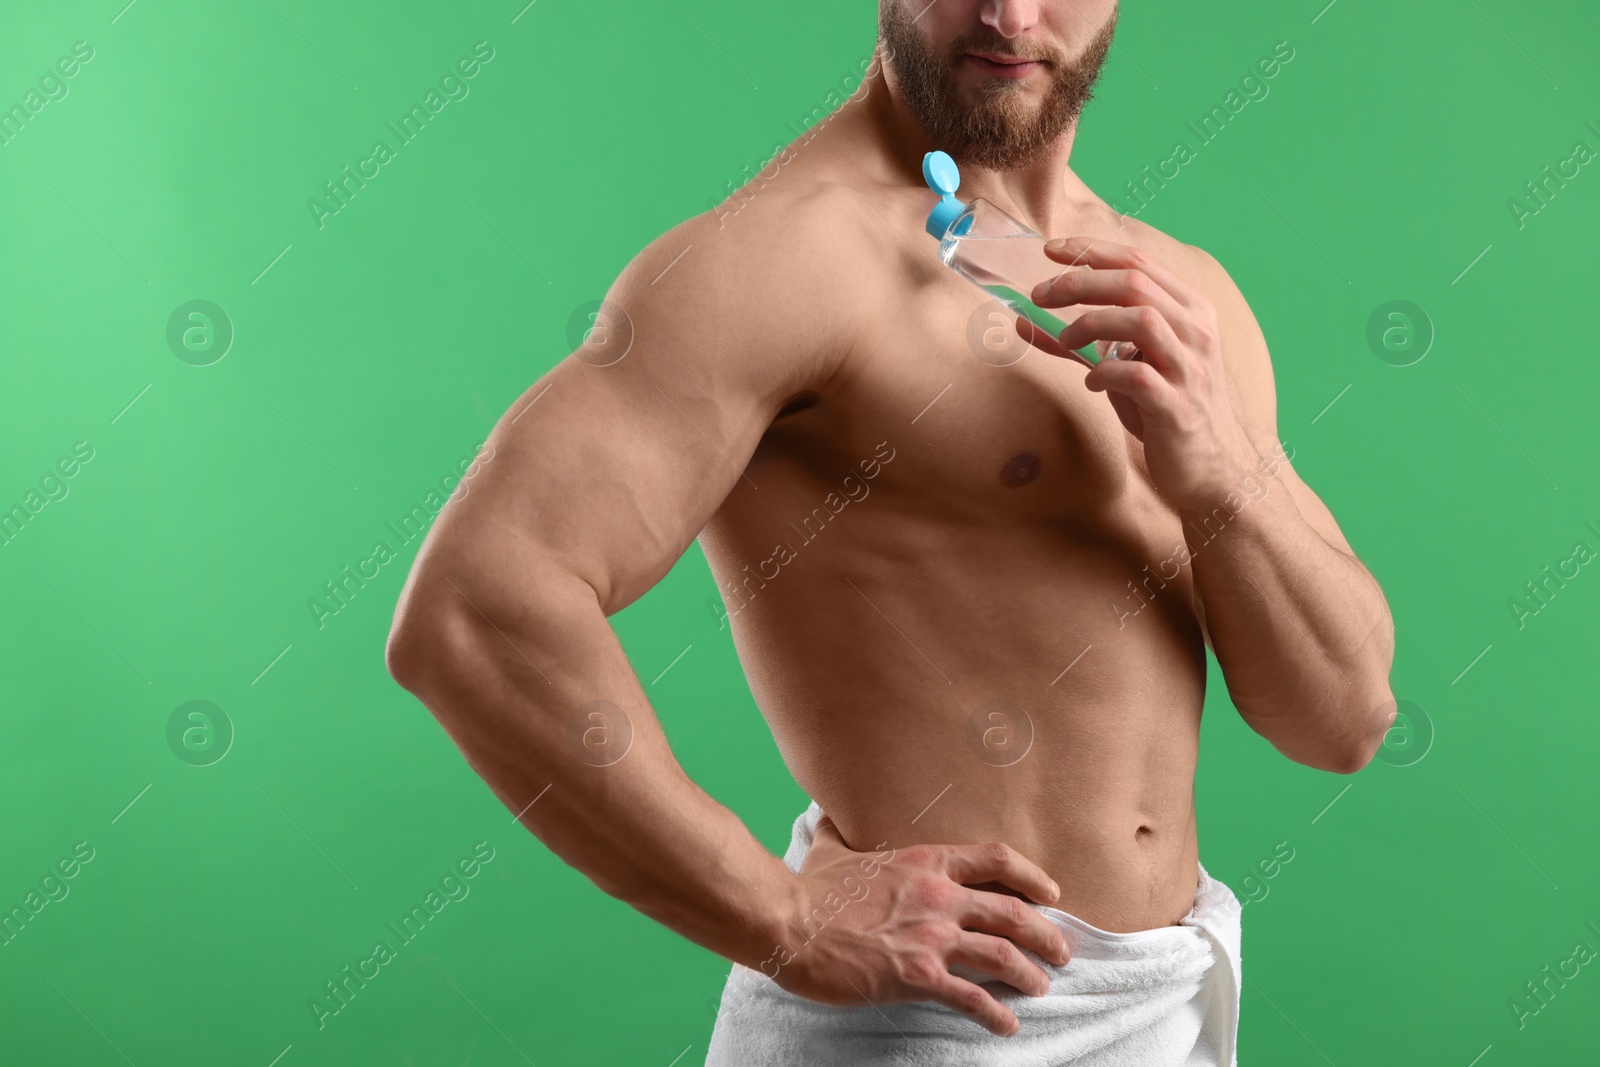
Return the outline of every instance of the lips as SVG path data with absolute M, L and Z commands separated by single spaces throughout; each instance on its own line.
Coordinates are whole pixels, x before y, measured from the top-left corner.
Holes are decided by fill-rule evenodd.
M 968 52 L 963 55 L 974 66 L 987 73 L 1004 77 L 1017 78 L 1023 77 L 1043 67 L 1044 61 L 1009 54 Z
M 1000 53 L 970 52 L 966 55 L 993 63 L 1004 65 L 1019 65 L 1038 61 L 1024 57 Z

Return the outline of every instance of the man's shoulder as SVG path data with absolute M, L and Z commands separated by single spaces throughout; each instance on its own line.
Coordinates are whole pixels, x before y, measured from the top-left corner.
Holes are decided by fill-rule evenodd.
M 1201 247 L 1187 243 L 1131 216 L 1117 216 L 1117 226 L 1125 236 L 1124 243 L 1145 251 L 1216 302 L 1219 295 L 1225 300 L 1238 294 L 1227 272 L 1211 254 Z
M 814 182 L 809 184 L 766 188 L 737 203 L 734 198 L 678 223 L 644 248 L 629 267 L 643 273 L 671 268 L 706 281 L 731 283 L 730 295 L 757 291 L 765 285 L 781 283 L 798 291 L 842 297 L 873 269 L 865 201 L 845 182 Z
M 1215 308 L 1225 331 L 1233 335 L 1235 342 L 1230 354 L 1265 361 L 1269 359 L 1263 344 L 1259 352 L 1240 353 L 1237 346 L 1241 343 L 1254 350 L 1260 338 L 1259 327 L 1249 303 L 1226 268 L 1209 252 L 1200 246 L 1186 243 L 1150 225 L 1123 215 L 1118 222 L 1126 237 L 1125 243 L 1143 250 L 1210 301 Z
M 647 332 L 697 364 L 752 363 L 763 377 L 774 377 L 807 389 L 832 378 L 858 338 L 872 306 L 867 288 L 883 270 L 863 236 L 862 203 L 851 199 L 849 185 L 818 184 L 761 190 L 736 211 L 712 209 L 684 220 L 647 244 L 620 273 L 607 298 L 627 315 L 636 334 Z

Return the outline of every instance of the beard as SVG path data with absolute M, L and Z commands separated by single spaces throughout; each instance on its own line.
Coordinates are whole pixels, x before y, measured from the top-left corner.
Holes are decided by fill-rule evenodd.
M 1035 162 L 1077 119 L 1092 93 L 1110 48 L 1117 19 L 1116 9 L 1079 56 L 1070 59 L 1056 51 L 1027 46 L 1022 50 L 989 28 L 955 37 L 942 57 L 923 40 L 900 0 L 884 0 L 880 7 L 879 30 L 898 78 L 904 99 L 921 129 L 958 162 L 995 170 L 1017 169 Z M 1044 73 L 1054 79 L 1036 111 L 1026 102 L 1024 81 L 993 77 L 978 84 L 976 101 L 964 101 L 954 70 L 968 50 L 1047 61 Z

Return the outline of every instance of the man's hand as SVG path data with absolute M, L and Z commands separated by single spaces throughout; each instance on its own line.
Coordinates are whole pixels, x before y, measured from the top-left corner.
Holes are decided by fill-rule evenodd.
M 1044 905 L 1059 898 L 1059 889 L 1040 868 L 1004 844 L 911 846 L 885 854 L 852 852 L 828 817 L 823 816 L 799 874 L 798 912 L 788 923 L 797 943 L 773 977 L 787 991 L 822 1003 L 853 1006 L 908 1001 L 935 1001 L 963 1014 L 999 1036 L 1012 1036 L 1021 1028 L 1016 1016 L 981 986 L 950 974 L 949 967 L 956 962 L 993 976 L 1023 992 L 1042 996 L 1049 988 L 1048 975 L 1021 953 L 1020 944 L 1051 963 L 1066 964 L 1070 952 L 1062 932 L 1018 897 L 968 887 L 992 881 L 1015 889 Z
M 1026 341 L 1053 355 L 1071 357 L 1075 349 L 1097 340 L 1125 340 L 1138 348 L 1132 358 L 1105 359 L 1084 376 L 1088 389 L 1105 392 L 1126 429 L 1144 444 L 1146 460 L 1154 486 L 1176 509 L 1208 508 L 1227 495 L 1262 460 L 1245 431 L 1231 395 L 1221 352 L 1217 311 L 1211 301 L 1142 250 L 1097 239 L 1077 237 L 1047 242 L 1045 252 L 1054 260 L 1077 268 L 1037 284 L 1030 297 L 1038 306 L 1110 305 L 1082 314 L 1056 339 L 1019 317 L 1018 331 Z

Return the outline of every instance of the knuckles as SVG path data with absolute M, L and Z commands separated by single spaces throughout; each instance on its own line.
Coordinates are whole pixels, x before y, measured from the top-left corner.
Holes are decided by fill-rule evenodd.
M 981 1013 L 990 998 L 981 988 L 974 987 L 960 991 L 955 998 L 960 1010 L 969 1015 L 976 1015 Z
M 979 860 L 984 863 L 996 867 L 1001 867 L 1008 864 L 1012 855 L 1012 848 L 1001 842 L 987 842 L 977 847 Z
M 1005 894 L 1000 905 L 1000 919 L 1014 929 L 1019 929 L 1023 927 L 1031 909 L 1019 898 Z
M 1196 346 L 1207 351 L 1215 351 L 1220 344 L 1220 329 L 1219 318 L 1214 304 L 1204 296 L 1198 298 L 1195 308 L 1189 318 L 1189 328 L 1195 339 Z
M 996 971 L 1009 967 L 1012 962 L 1014 949 L 1009 942 L 1002 940 L 996 940 L 986 945 L 981 949 L 984 958 L 990 969 Z
M 1142 391 L 1153 391 L 1160 380 L 1160 374 L 1147 363 L 1132 361 L 1125 363 L 1130 383 L 1133 387 Z
M 1146 306 L 1140 306 L 1133 309 L 1135 324 L 1142 330 L 1153 333 L 1160 329 L 1165 323 L 1165 319 L 1154 307 Z
M 1156 297 L 1158 288 L 1148 274 L 1138 270 L 1131 270 L 1126 273 L 1125 288 L 1128 294 L 1138 303 L 1147 303 Z
M 908 895 L 913 902 L 937 911 L 947 910 L 955 901 L 957 890 L 954 884 L 943 877 L 930 875 L 916 879 L 909 886 L 907 890 Z
M 928 989 L 934 986 L 945 969 L 943 963 L 930 956 L 918 956 L 902 964 L 899 969 L 899 977 L 907 987 L 919 989 Z

